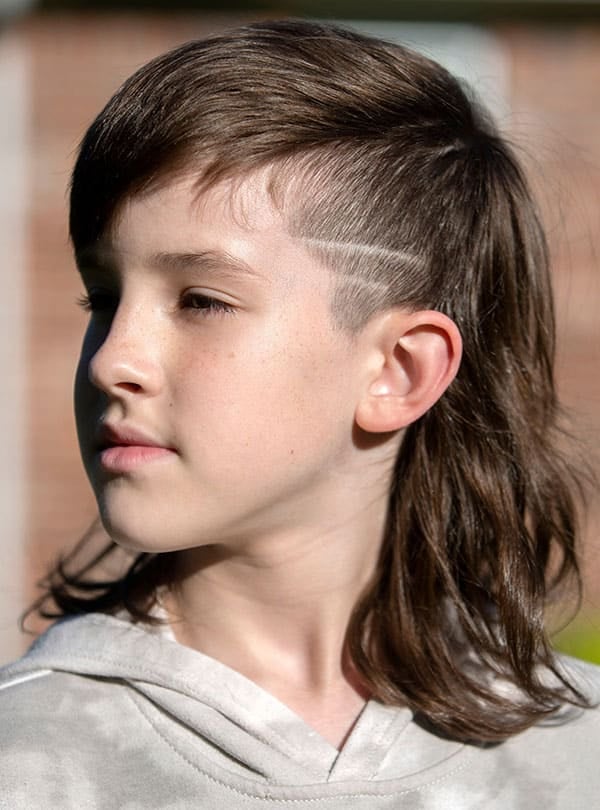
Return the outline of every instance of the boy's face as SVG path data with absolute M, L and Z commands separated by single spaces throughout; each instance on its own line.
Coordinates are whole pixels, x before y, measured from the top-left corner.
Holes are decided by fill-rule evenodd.
M 196 199 L 191 179 L 174 182 L 163 189 L 128 201 L 101 246 L 80 261 L 82 275 L 93 309 L 84 342 L 76 380 L 76 415 L 82 457 L 110 535 L 128 548 L 152 551 L 175 550 L 212 543 L 234 544 L 324 523 L 331 505 L 355 496 L 349 479 L 358 452 L 352 440 L 354 414 L 361 381 L 356 348 L 348 335 L 334 327 L 329 308 L 332 278 L 285 229 L 280 214 L 273 207 L 260 176 L 237 185 L 221 184 Z

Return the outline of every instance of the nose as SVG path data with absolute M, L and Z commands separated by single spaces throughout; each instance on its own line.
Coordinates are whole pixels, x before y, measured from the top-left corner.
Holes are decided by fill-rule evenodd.
M 90 344 L 87 351 L 88 378 L 94 387 L 104 392 L 110 397 L 121 397 L 133 394 L 153 396 L 159 392 L 162 386 L 162 371 L 159 361 L 157 342 L 158 331 L 151 313 L 139 307 L 132 309 L 119 305 L 109 326 L 95 332 L 92 322 L 86 341 Z

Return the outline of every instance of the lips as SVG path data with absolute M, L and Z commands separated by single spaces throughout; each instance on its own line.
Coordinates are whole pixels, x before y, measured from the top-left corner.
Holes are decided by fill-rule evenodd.
M 110 425 L 105 423 L 100 428 L 97 434 L 97 448 L 101 467 L 108 472 L 117 473 L 131 472 L 144 467 L 149 464 L 167 460 L 175 455 L 175 449 L 167 446 L 139 428 L 125 424 L 121 425 Z

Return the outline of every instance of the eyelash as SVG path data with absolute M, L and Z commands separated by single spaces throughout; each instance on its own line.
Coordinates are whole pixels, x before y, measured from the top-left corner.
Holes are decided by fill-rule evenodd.
M 232 314 L 236 311 L 234 307 L 221 300 L 199 293 L 185 293 L 180 300 L 180 308 L 190 310 L 197 314 L 211 314 L 226 313 Z M 103 313 L 116 308 L 115 297 L 108 293 L 90 292 L 79 297 L 76 302 L 78 306 L 88 313 Z
M 194 293 L 188 292 L 183 295 L 180 301 L 181 308 L 193 310 L 196 313 L 214 313 L 212 314 L 227 313 L 232 314 L 236 311 L 234 307 L 219 299 L 199 293 Z M 191 303 L 193 300 L 196 304 Z M 200 306 L 196 305 L 200 302 Z
M 88 313 L 92 313 L 105 312 L 111 308 L 115 308 L 114 297 L 107 293 L 92 292 L 82 295 L 76 300 L 76 304 Z

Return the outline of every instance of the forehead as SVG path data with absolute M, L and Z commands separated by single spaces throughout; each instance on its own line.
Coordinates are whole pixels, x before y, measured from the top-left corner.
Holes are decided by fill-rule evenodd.
M 108 233 L 110 240 L 135 237 L 137 231 L 151 227 L 155 239 L 174 240 L 195 233 L 206 239 L 211 231 L 223 235 L 249 234 L 278 236 L 292 238 L 286 231 L 282 214 L 275 204 L 268 190 L 268 180 L 265 174 L 257 173 L 250 176 L 228 178 L 204 188 L 199 185 L 196 175 L 192 174 L 165 181 L 152 190 L 127 197 L 119 207 Z
M 78 263 L 83 273 L 86 268 L 114 267 L 131 263 L 153 269 L 218 269 L 222 272 L 289 288 L 301 285 L 320 285 L 329 290 L 331 272 L 309 251 L 305 242 L 288 231 L 282 210 L 276 203 L 269 189 L 269 173 L 263 170 L 246 177 L 227 178 L 199 192 L 196 175 L 173 179 L 148 192 L 137 194 L 125 199 L 116 213 L 110 228 L 100 242 L 78 254 Z

